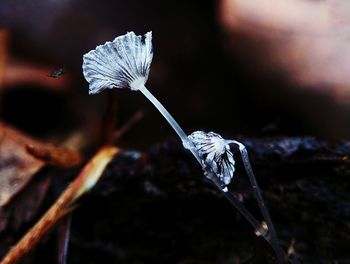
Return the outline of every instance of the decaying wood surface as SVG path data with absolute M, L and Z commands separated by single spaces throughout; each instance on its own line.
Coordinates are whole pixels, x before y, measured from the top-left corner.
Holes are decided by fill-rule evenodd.
M 255 236 L 249 226 L 214 187 L 203 177 L 201 169 L 191 155 L 185 151 L 177 140 L 169 140 L 154 146 L 144 153 L 133 151 L 124 151 L 110 163 L 96 187 L 82 200 L 72 218 L 72 234 L 68 258 L 68 263 L 204 263 L 274 263 L 274 255 L 262 239 Z M 281 244 L 286 252 L 295 252 L 303 263 L 332 262 L 346 263 L 350 258 L 347 246 L 350 242 L 350 230 L 349 165 L 350 144 L 346 142 L 325 142 L 312 138 L 279 138 L 257 139 L 237 138 L 247 146 L 255 172 L 277 231 Z M 259 216 L 254 200 L 237 151 L 235 154 L 237 167 L 236 179 L 230 187 L 249 209 Z M 55 254 L 51 255 L 45 254 L 48 248 L 54 248 L 55 244 L 53 239 L 41 244 L 31 256 L 38 263 L 52 262 Z M 15 240 L 15 235 L 6 234 L 7 241 Z M 2 252 L 8 243 L 2 242 Z

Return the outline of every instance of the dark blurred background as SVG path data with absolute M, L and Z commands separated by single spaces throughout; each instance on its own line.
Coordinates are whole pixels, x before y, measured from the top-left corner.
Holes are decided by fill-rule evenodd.
M 2 29 L 1 100 L 1 119 L 33 135 L 41 137 L 59 137 L 74 130 L 82 129 L 89 132 L 100 125 L 106 100 L 106 93 L 88 97 L 88 84 L 83 77 L 81 67 L 83 54 L 101 44 L 129 31 L 141 34 L 153 30 L 154 57 L 147 86 L 167 108 L 188 133 L 198 129 L 213 130 L 231 138 L 240 133 L 247 136 L 296 135 L 311 135 L 333 139 L 348 138 L 350 132 L 348 99 L 349 87 L 345 72 L 348 68 L 347 27 L 346 12 L 341 20 L 336 12 L 337 25 L 331 18 L 332 13 L 345 9 L 336 1 L 330 5 L 321 1 L 283 1 L 277 5 L 268 0 L 258 2 L 226 0 L 218 1 L 106 1 L 70 1 L 0 1 L 0 25 Z M 161 116 L 141 94 L 123 90 L 114 90 L 118 105 L 117 115 L 119 127 L 135 112 L 142 109 L 145 115 L 142 121 L 123 138 L 122 145 L 132 148 L 143 148 L 174 134 Z M 57 78 L 49 77 L 50 73 L 63 67 L 67 70 Z M 311 14 L 309 21 L 319 20 L 319 24 L 310 22 L 301 14 Z M 321 8 L 331 10 L 325 20 Z M 339 25 L 343 25 L 344 31 L 339 30 Z
M 143 111 L 143 118 L 131 127 L 116 144 L 126 150 L 137 149 L 145 152 L 127 152 L 114 160 L 94 190 L 74 213 L 71 257 L 74 263 L 101 263 L 91 256 L 98 251 L 97 257 L 122 263 L 149 263 L 244 263 L 244 258 L 231 258 L 233 248 L 239 252 L 256 255 L 257 263 L 266 263 L 266 248 L 230 206 L 212 186 L 204 182 L 201 169 L 181 147 L 175 133 L 151 104 L 139 93 L 124 89 L 108 91 L 92 96 L 88 96 L 88 84 L 82 74 L 82 56 L 88 51 L 129 31 L 141 34 L 153 30 L 154 55 L 147 87 L 165 106 L 188 134 L 196 130 L 215 131 L 227 138 L 239 138 L 246 144 L 268 205 L 285 249 L 296 239 L 298 253 L 306 263 L 340 263 L 339 259 L 348 260 L 349 222 L 348 180 L 349 144 L 343 140 L 331 147 L 332 141 L 350 138 L 350 44 L 350 3 L 344 1 L 284 0 L 152 1 L 64 0 L 0 0 L 0 119 L 23 132 L 47 142 L 61 143 L 76 133 L 82 136 L 83 144 L 94 151 L 99 144 L 108 100 L 116 98 L 116 130 L 124 126 L 137 111 Z M 249 206 L 254 200 L 246 183 L 241 162 L 238 157 L 236 189 Z M 59 171 L 52 186 L 56 198 L 79 171 Z M 10 235 L 11 239 L 6 241 L 0 253 L 4 254 L 19 237 Z M 81 150 L 86 158 L 89 152 L 73 143 L 73 148 Z M 55 198 L 44 198 L 45 202 L 51 205 Z M 45 259 L 49 249 L 42 242 Z M 294 140 L 288 136 L 301 136 Z

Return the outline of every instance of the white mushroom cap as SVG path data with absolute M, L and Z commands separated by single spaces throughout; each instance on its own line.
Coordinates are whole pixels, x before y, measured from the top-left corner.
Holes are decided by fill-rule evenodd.
M 225 186 L 229 185 L 234 175 L 235 167 L 234 168 L 235 162 L 229 144 L 232 141 L 223 139 L 219 134 L 212 132 L 207 133 L 202 131 L 196 131 L 187 137 L 193 142 L 193 143 L 197 150 L 199 155 L 202 160 L 202 165 L 204 170 L 209 173 L 211 172 L 215 174 L 219 179 L 221 183 Z
M 95 50 L 92 50 L 83 56 L 83 73 L 85 78 L 89 83 L 89 94 L 94 94 L 99 93 L 105 89 L 120 88 L 129 88 L 132 90 L 138 90 L 143 87 L 147 81 L 153 56 L 152 43 L 152 32 L 145 33 L 143 41 L 142 36 L 136 36 L 134 32 L 129 32 L 126 34 L 118 37 L 111 42 L 106 42 L 105 44 L 97 46 Z

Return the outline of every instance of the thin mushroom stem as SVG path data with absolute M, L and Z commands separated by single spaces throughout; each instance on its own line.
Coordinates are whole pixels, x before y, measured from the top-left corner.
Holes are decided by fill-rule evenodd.
M 152 93 L 144 86 L 143 86 L 139 88 L 139 89 L 146 97 L 159 111 L 164 117 L 172 127 L 181 139 L 182 143 L 185 147 L 186 148 L 190 150 L 200 164 L 201 164 L 201 160 L 191 141 L 188 138 L 186 134 L 172 116 L 159 101 L 156 97 L 154 97 Z
M 260 231 L 262 226 L 259 222 L 242 203 L 230 192 L 222 192 L 224 195 L 228 200 L 241 214 L 249 223 L 253 228 L 255 231 L 256 235 L 258 235 L 257 232 L 265 239 L 274 251 L 276 255 L 278 263 L 284 263 L 284 255 L 280 248 L 278 244 L 273 241 L 271 241 L 271 233 L 267 232 Z M 214 183 L 220 190 L 221 188 L 220 184 L 217 180 L 213 180 Z M 215 179 L 215 177 L 212 177 L 212 179 Z
M 243 144 L 234 140 L 229 141 L 238 145 L 242 156 L 242 160 L 254 193 L 258 202 L 259 207 L 262 214 L 267 224 L 268 228 L 271 238 L 271 243 L 276 253 L 277 258 L 279 263 L 285 263 L 285 255 L 282 249 L 279 244 L 277 234 L 274 227 L 271 217 L 265 204 L 264 200 L 257 182 L 256 178 L 249 160 L 248 152 Z
M 258 230 L 260 226 L 260 224 L 258 220 L 251 214 L 237 198 L 233 195 L 231 193 L 222 191 L 221 185 L 220 183 L 214 175 L 209 176 L 209 177 L 215 185 L 216 186 L 220 189 L 225 196 L 234 206 L 246 219 L 251 225 L 255 230 Z

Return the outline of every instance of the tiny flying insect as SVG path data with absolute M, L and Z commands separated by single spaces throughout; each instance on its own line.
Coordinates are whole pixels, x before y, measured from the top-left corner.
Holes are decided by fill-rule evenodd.
M 65 73 L 66 73 L 67 70 L 66 67 L 62 67 L 57 70 L 52 71 L 50 75 L 47 76 L 53 78 L 57 78 L 59 77 Z

